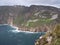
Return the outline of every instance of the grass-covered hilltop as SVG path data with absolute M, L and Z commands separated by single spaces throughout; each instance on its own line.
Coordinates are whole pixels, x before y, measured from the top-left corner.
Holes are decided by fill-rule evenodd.
M 28 7 L 26 6 L 17 5 L 13 6 L 0 6 L 0 24 L 10 24 L 11 26 L 11 24 L 15 26 L 19 27 L 19 29 L 26 31 L 30 31 L 37 32 L 42 31 L 46 31 L 49 29 L 46 27 L 53 27 L 56 25 L 54 24 L 60 23 L 60 8 L 50 6 L 36 5 L 32 5 Z
M 57 24 L 54 28 L 53 30 L 46 32 L 46 34 L 42 36 L 36 41 L 35 45 L 60 45 L 60 24 Z

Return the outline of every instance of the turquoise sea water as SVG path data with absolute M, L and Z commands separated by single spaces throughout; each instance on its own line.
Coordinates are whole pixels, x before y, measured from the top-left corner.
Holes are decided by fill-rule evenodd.
M 15 31 L 17 30 L 9 25 L 0 25 L 0 45 L 34 45 L 35 42 L 40 36 L 46 34 L 43 32 L 35 32 L 37 33 L 33 32 L 27 32 L 19 31 L 21 32 Z

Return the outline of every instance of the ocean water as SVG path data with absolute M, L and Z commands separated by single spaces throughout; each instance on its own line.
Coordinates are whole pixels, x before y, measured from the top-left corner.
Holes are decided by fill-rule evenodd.
M 17 31 L 16 28 L 12 27 L 9 25 L 0 25 L 0 45 L 34 45 L 36 41 L 40 36 L 46 34 L 43 32 L 31 32 L 25 31 L 27 32 L 23 31 Z

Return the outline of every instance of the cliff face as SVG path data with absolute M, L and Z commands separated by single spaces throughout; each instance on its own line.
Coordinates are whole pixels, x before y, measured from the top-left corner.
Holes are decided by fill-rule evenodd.
M 0 6 L 0 24 L 10 24 L 10 22 L 14 24 L 15 25 L 19 26 L 19 27 L 23 26 L 24 27 L 35 27 L 46 24 L 55 24 L 60 22 L 59 18 L 60 20 L 60 9 L 55 7 L 49 6 L 45 6 L 39 5 L 41 6 L 37 5 L 31 5 L 30 7 L 22 6 Z

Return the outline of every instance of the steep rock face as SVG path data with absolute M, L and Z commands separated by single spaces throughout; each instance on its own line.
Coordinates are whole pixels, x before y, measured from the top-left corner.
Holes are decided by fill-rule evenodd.
M 11 22 L 16 25 L 19 26 L 26 26 L 26 24 L 27 24 L 29 20 L 33 20 L 38 19 L 38 21 L 37 22 L 33 22 L 33 24 L 39 23 L 38 24 L 39 26 L 42 22 L 42 24 L 46 24 L 47 23 L 50 24 L 48 23 L 50 20 L 51 22 L 50 23 L 58 23 L 60 22 L 59 18 L 60 20 L 60 9 L 55 7 L 49 6 L 36 5 L 32 5 L 29 7 L 24 6 L 20 6 L 16 5 L 17 6 L 0 6 L 0 24 L 5 24 L 9 22 L 8 20 L 11 19 L 10 21 Z M 36 27 L 38 25 L 33 25 L 30 27 Z M 30 21 L 28 26 L 29 28 L 30 26 Z M 54 17 L 53 16 L 57 17 L 54 19 L 53 19 Z M 51 17 L 53 20 L 51 21 Z M 11 18 L 11 17 L 12 17 L 13 18 Z M 12 20 L 14 21 L 11 21 Z M 45 23 L 44 23 L 44 22 L 45 22 Z

